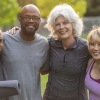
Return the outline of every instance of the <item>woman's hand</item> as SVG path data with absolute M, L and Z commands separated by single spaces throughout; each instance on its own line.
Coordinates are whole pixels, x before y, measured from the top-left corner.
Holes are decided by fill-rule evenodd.
M 8 34 L 15 35 L 13 34 L 17 34 L 15 33 L 21 29 L 17 26 L 16 26 L 12 28 L 8 31 Z

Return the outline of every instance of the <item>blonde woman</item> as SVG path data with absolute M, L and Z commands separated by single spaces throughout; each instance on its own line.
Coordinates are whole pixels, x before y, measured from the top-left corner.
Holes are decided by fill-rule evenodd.
M 93 29 L 93 30 L 89 32 L 87 40 L 88 40 L 88 48 L 92 57 L 89 61 L 88 63 L 87 74 L 85 80 L 85 84 L 89 91 L 89 100 L 100 100 L 100 27 L 97 27 L 99 28 Z

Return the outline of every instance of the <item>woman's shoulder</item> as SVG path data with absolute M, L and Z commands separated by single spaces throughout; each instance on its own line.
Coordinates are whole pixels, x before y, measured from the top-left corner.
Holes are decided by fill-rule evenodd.
M 88 70 L 91 64 L 94 60 L 93 58 L 90 58 L 87 65 L 87 70 Z
M 79 37 L 75 38 L 77 39 L 78 43 L 82 45 L 87 47 L 87 40 L 83 38 Z
M 56 40 L 52 37 L 49 37 L 48 40 L 50 42 L 54 42 Z
M 93 61 L 94 61 L 93 57 L 92 59 L 91 57 L 88 62 L 88 67 L 92 62 Z

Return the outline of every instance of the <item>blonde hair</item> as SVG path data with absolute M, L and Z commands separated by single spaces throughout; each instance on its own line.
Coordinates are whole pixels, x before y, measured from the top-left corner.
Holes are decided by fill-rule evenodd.
M 54 7 L 54 8 L 50 13 L 48 17 L 46 26 L 44 27 L 48 28 L 48 29 L 51 33 L 50 32 L 50 36 L 56 38 L 56 39 L 59 38 L 57 34 L 55 32 L 55 27 L 54 29 L 55 23 L 55 19 L 60 16 L 61 16 L 61 15 L 65 17 L 65 19 L 66 19 L 70 22 L 72 22 L 73 28 L 73 35 L 76 37 L 81 36 L 83 29 L 83 23 L 81 19 L 75 11 L 70 5 L 66 4 L 61 4 Z
M 95 27 L 97 28 L 94 28 L 89 32 L 87 37 L 88 43 L 92 41 L 96 42 L 100 42 L 100 27 Z

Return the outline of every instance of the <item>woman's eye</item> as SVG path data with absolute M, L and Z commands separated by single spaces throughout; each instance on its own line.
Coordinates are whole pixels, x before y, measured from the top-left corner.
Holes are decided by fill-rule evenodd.
M 54 26 L 59 26 L 59 24 L 57 24 Z
M 89 43 L 89 45 L 94 46 L 94 43 Z
M 100 46 L 100 42 L 98 45 Z

